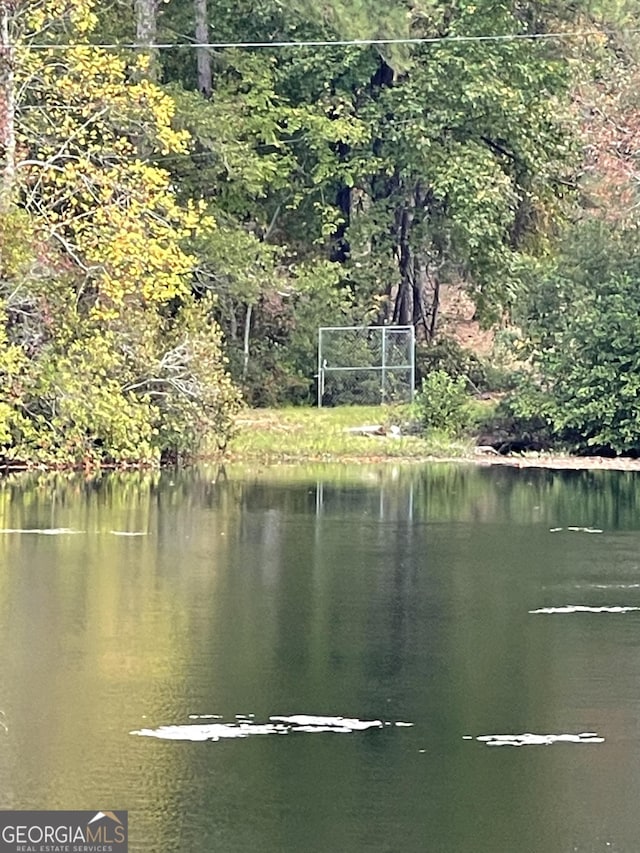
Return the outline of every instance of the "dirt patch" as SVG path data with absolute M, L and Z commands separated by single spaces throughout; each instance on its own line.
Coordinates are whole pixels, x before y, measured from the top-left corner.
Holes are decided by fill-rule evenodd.
M 440 333 L 452 338 L 463 347 L 470 350 L 480 357 L 490 356 L 493 348 L 495 336 L 495 330 L 484 330 L 475 319 L 475 306 L 468 294 L 460 284 L 441 285 L 440 296 L 440 322 L 439 329 Z
M 612 458 L 600 457 L 578 457 L 561 455 L 541 454 L 528 456 L 507 456 L 493 455 L 474 457 L 474 462 L 481 465 L 490 466 L 498 465 L 522 468 L 542 468 L 558 470 L 589 470 L 640 471 L 640 460 L 623 457 Z

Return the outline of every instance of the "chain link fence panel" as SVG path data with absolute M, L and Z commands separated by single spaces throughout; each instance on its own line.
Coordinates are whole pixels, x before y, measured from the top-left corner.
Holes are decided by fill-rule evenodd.
M 415 335 L 413 326 L 352 326 L 348 327 L 320 327 L 318 341 L 318 406 L 353 405 L 376 405 L 412 401 L 414 392 L 415 380 Z

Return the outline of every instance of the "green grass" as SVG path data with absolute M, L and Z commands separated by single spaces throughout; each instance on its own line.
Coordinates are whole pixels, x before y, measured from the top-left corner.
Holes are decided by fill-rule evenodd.
M 227 457 L 233 460 L 288 461 L 367 461 L 462 457 L 469 453 L 469 444 L 453 441 L 443 436 L 432 435 L 427 438 L 410 435 L 400 437 L 357 435 L 348 432 L 348 428 L 378 424 L 386 426 L 397 425 L 402 429 L 409 419 L 408 407 L 379 407 L 346 406 L 335 408 L 296 408 L 244 410 L 238 418 L 238 433 L 227 449 Z

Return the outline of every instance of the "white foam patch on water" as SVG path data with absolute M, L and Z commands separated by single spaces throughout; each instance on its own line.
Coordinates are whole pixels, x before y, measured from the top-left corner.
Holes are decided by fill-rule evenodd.
M 622 614 L 632 612 L 640 611 L 640 607 L 634 606 L 616 606 L 612 605 L 598 606 L 576 605 L 565 605 L 557 607 L 545 607 L 529 611 L 530 614 L 558 614 L 589 613 L 605 613 Z
M 580 532 L 590 534 L 601 534 L 604 532 L 603 529 L 588 527 L 568 526 L 566 530 L 572 532 Z M 550 528 L 550 532 L 554 533 L 559 532 L 565 530 L 565 528 L 561 527 L 557 527 L 553 528 Z
M 204 741 L 218 741 L 222 739 L 241 738 L 257 735 L 276 734 L 286 727 L 269 724 L 227 723 L 210 723 L 197 725 L 169 725 L 161 726 L 155 729 L 141 729 L 130 732 L 130 734 L 169 740 Z
M 50 535 L 65 535 L 82 533 L 83 531 L 68 528 L 28 529 L 10 529 L 0 529 L 0 534 L 27 534 Z
M 365 730 L 371 728 L 383 728 L 383 722 L 379 720 L 366 721 L 355 718 L 333 717 L 306 715 L 294 715 L 290 716 L 271 716 L 269 720 L 289 724 L 296 730 L 296 727 L 304 726 L 304 731 L 315 730 L 318 728 L 328 731 L 354 731 Z
M 149 534 L 144 531 L 129 531 L 111 530 L 109 531 L 112 535 L 126 537 L 131 537 L 146 536 Z
M 545 586 L 544 589 L 564 588 L 569 587 L 573 590 L 629 590 L 640 589 L 640 583 L 634 582 L 610 581 L 612 582 L 581 582 L 569 583 L 562 585 Z
M 290 729 L 294 731 L 312 733 L 330 732 L 337 733 L 350 733 L 355 730 L 347 726 L 333 725 L 329 725 L 325 726 L 321 725 L 301 724 Z
M 512 746 L 516 747 L 529 746 L 546 746 L 558 743 L 587 744 L 597 744 L 604 743 L 605 739 L 594 732 L 584 732 L 577 734 L 542 734 L 526 733 L 517 735 L 513 734 L 504 734 L 484 735 L 476 737 L 477 741 L 484 743 L 488 746 Z M 472 739 L 469 735 L 462 739 Z
M 147 728 L 131 731 L 129 734 L 168 740 L 203 741 L 217 741 L 224 739 L 245 738 L 255 735 L 284 735 L 297 732 L 312 733 L 338 733 L 347 734 L 370 729 L 383 728 L 387 723 L 380 720 L 362 720 L 357 718 L 333 717 L 310 715 L 292 715 L 290 716 L 271 716 L 268 723 L 258 723 L 247 718 L 229 722 L 223 722 L 160 726 L 154 729 Z M 197 719 L 220 718 L 215 715 L 189 715 L 189 719 Z M 401 722 L 394 725 L 411 726 L 414 724 Z
M 585 527 L 569 526 L 566 530 L 573 532 L 583 532 L 589 534 L 601 534 L 604 532 L 603 529 L 589 527 Z

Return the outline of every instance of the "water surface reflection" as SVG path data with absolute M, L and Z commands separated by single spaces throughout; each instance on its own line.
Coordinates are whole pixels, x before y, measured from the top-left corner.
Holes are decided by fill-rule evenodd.
M 0 482 L 0 720 L 1 808 L 127 808 L 134 850 L 288 853 L 418 853 L 545 853 L 606 850 L 638 853 L 640 833 L 635 814 L 640 795 L 640 612 L 639 496 L 637 475 L 629 472 L 563 472 L 434 465 L 283 468 L 254 472 L 234 468 L 107 476 L 92 484 L 76 478 L 10 478 Z M 303 714 L 415 724 L 411 727 L 375 726 L 343 736 L 331 731 L 287 737 L 252 737 L 193 742 L 131 736 L 130 731 L 187 725 L 213 713 L 229 723 Z M 490 748 L 478 736 L 527 733 L 567 736 L 546 745 Z M 570 739 L 591 732 L 593 742 Z

